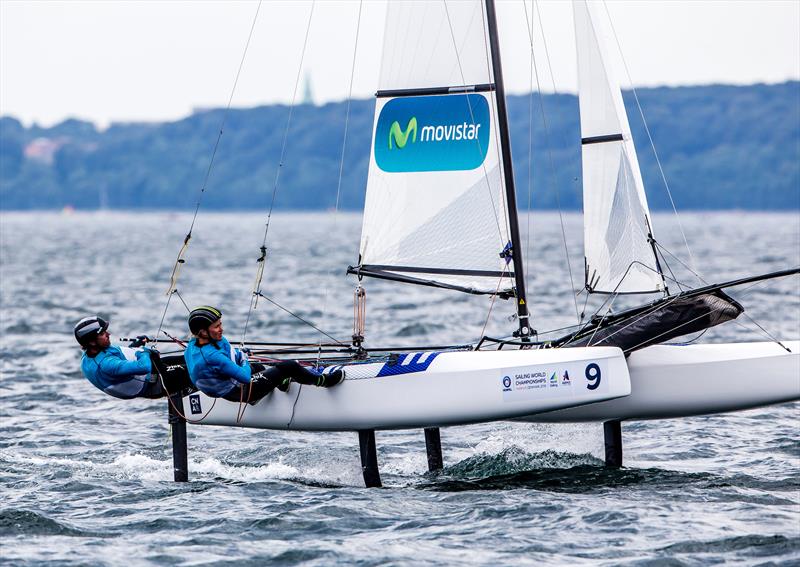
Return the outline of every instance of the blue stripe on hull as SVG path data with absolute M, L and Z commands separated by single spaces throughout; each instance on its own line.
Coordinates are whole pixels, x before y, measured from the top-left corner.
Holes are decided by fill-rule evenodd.
M 400 355 L 395 362 L 386 362 L 377 375 L 379 377 L 426 371 L 432 362 L 440 353 L 426 352 L 420 353 L 411 353 Z

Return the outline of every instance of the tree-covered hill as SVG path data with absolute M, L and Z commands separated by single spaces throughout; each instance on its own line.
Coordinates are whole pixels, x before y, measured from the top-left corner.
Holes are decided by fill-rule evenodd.
M 8 210 L 78 208 L 145 209 L 162 208 L 190 210 L 206 175 L 225 111 L 219 109 L 196 113 L 178 122 L 150 124 L 115 124 L 101 133 L 92 124 L 71 119 L 51 128 L 24 127 L 11 116 L 0 119 L 0 209 Z M 800 81 L 774 85 L 722 86 L 641 89 L 636 92 L 678 209 L 800 209 Z M 520 206 L 524 209 L 530 201 L 535 208 L 581 208 L 578 100 L 573 95 L 510 96 L 509 105 L 513 151 Z M 273 191 L 290 107 L 279 105 L 230 110 L 210 174 L 204 199 L 205 209 L 262 209 L 268 207 Z M 282 209 L 325 209 L 335 206 L 347 104 L 343 102 L 320 106 L 302 105 L 294 108 L 274 205 Z M 375 102 L 359 100 L 352 102 L 339 202 L 340 209 L 360 209 L 363 202 Z M 671 207 L 634 98 L 626 92 L 626 102 L 652 209 Z M 531 169 L 528 155 L 534 155 Z

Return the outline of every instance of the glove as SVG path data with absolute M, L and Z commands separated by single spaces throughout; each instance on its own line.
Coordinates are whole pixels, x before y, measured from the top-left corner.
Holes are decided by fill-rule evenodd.
M 145 335 L 140 335 L 130 342 L 129 347 L 132 348 L 137 348 L 142 346 L 149 341 L 149 338 Z

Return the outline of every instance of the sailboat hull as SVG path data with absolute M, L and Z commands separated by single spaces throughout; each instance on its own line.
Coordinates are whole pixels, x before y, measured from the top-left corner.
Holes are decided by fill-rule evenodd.
M 356 430 L 414 428 L 513 419 L 536 412 L 553 410 L 617 398 L 630 394 L 629 372 L 622 351 L 616 347 L 591 347 L 570 349 L 495 351 L 425 352 L 402 354 L 386 362 L 345 365 L 346 378 L 343 383 L 330 389 L 292 384 L 287 393 L 276 391 L 252 406 L 207 397 L 199 393 L 188 396 L 183 402 L 189 421 L 203 424 L 291 430 Z
M 632 387 L 632 393 L 625 398 L 529 416 L 523 421 L 542 422 L 571 422 L 660 419 L 684 417 L 742 410 L 800 399 L 800 341 L 783 342 L 790 352 L 773 342 L 726 344 L 680 345 L 655 345 L 633 353 L 627 358 Z

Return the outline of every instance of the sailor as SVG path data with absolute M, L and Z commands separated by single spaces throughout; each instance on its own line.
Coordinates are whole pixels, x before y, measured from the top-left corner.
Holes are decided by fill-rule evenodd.
M 343 382 L 344 372 L 339 370 L 325 374 L 319 374 L 301 365 L 296 361 L 287 360 L 270 367 L 255 363 L 251 365 L 246 354 L 231 345 L 223 335 L 222 311 L 210 306 L 202 306 L 191 310 L 188 321 L 190 330 L 195 338 L 188 343 L 184 355 L 190 378 L 196 387 L 210 397 L 221 398 L 231 401 L 241 401 L 253 404 L 277 388 L 287 392 L 290 381 L 323 387 L 331 387 Z
M 97 316 L 90 316 L 80 320 L 74 327 L 74 336 L 84 351 L 81 362 L 81 369 L 85 377 L 95 386 L 111 396 L 122 399 L 130 399 L 139 397 L 150 398 L 158 398 L 163 396 L 164 392 L 157 374 L 152 372 L 151 351 L 147 349 L 136 350 L 136 360 L 128 360 L 119 346 L 112 346 L 108 330 L 109 322 Z

